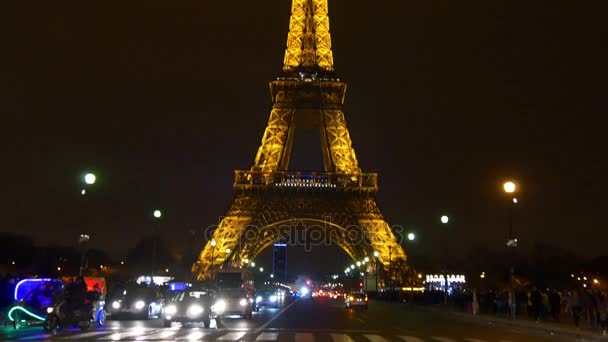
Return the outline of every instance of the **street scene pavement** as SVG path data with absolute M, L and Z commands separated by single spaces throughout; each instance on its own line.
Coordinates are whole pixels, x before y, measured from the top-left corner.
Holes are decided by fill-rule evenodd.
M 287 302 L 278 308 L 264 308 L 254 315 L 251 320 L 236 318 L 226 318 L 212 323 L 210 328 L 204 328 L 201 324 L 183 325 L 176 324 L 169 328 L 163 328 L 161 319 L 139 320 L 108 320 L 105 326 L 92 328 L 86 331 L 75 329 L 61 331 L 54 335 L 44 332 L 42 328 L 34 327 L 17 330 L 2 328 L 1 340 L 26 341 L 51 340 L 82 341 L 97 340 L 104 341 L 155 341 L 176 340 L 263 341 L 401 341 L 409 342 L 434 341 L 444 342 L 457 341 L 479 342 L 486 341 L 563 341 L 582 340 L 572 336 L 551 335 L 542 330 L 511 326 L 489 325 L 482 320 L 463 319 L 450 313 L 397 303 L 378 301 L 371 301 L 367 310 L 344 308 L 344 301 L 331 299 L 302 299 L 291 302 Z

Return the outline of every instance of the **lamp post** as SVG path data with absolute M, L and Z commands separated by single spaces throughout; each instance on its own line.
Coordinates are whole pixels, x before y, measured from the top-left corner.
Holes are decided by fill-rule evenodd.
M 503 189 L 506 194 L 509 195 L 509 203 L 508 226 L 508 237 L 507 246 L 511 248 L 511 260 L 509 269 L 510 287 L 510 291 L 511 307 L 510 309 L 511 319 L 515 319 L 516 313 L 516 300 L 515 293 L 514 270 L 514 259 L 515 249 L 518 244 L 517 238 L 515 238 L 513 230 L 513 214 L 514 206 L 518 203 L 518 199 L 512 196 L 517 190 L 517 185 L 512 181 L 508 181 L 503 184 Z
M 153 211 L 154 226 L 153 237 L 153 246 L 152 255 L 153 253 L 152 262 L 152 271 L 151 280 L 153 284 L 154 282 L 153 277 L 156 272 L 156 268 L 158 248 L 158 225 L 162 216 L 162 211 L 157 209 Z
M 413 286 L 414 282 L 414 271 L 412 267 L 411 262 L 408 268 L 409 268 L 409 278 L 410 286 L 414 287 Z M 408 241 L 413 243 L 416 239 L 416 234 L 412 232 L 411 232 L 407 234 L 407 237 Z M 409 249 L 411 256 L 411 246 Z
M 79 237 L 79 243 L 81 255 L 79 270 L 79 275 L 83 276 L 85 271 L 88 266 L 87 253 L 87 245 L 90 238 L 88 233 L 81 233 Z M 84 185 L 83 189 L 81 191 L 82 196 L 86 195 L 87 191 L 87 188 L 95 184 L 97 178 L 95 174 L 88 172 L 87 171 L 82 178 Z M 85 208 L 84 208 L 82 216 L 82 225 L 86 226 L 90 219 L 91 212 L 90 205 L 90 200 L 82 203 Z
M 392 246 L 389 245 L 389 274 L 390 290 L 390 294 L 392 300 L 393 291 L 393 287 L 392 270 Z
M 213 238 L 210 243 L 212 247 L 211 262 L 210 275 L 210 279 L 213 279 L 214 260 L 214 251 L 217 244 L 215 240 Z
M 444 304 L 447 305 L 448 301 L 448 285 L 447 264 L 447 257 L 446 252 L 447 248 L 447 244 L 445 244 L 444 249 L 444 280 L 443 278 L 444 286 Z M 442 215 L 440 219 L 440 220 L 443 225 L 447 225 L 449 222 L 449 217 L 446 215 Z
M 81 257 L 79 269 L 79 276 L 83 276 L 88 264 L 86 255 L 87 253 L 87 244 L 90 240 L 90 236 L 86 234 L 81 234 L 79 237 L 79 245 L 80 247 Z M 13 262 L 13 266 L 15 264 L 14 260 Z
M 373 255 L 375 259 L 375 272 L 376 276 L 375 278 L 376 288 L 376 292 L 379 292 L 378 283 L 379 285 L 379 270 L 378 266 L 379 262 L 379 252 L 374 250 Z

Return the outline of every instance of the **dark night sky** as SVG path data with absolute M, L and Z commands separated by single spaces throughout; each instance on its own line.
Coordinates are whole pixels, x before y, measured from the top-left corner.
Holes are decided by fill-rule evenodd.
M 187 231 L 216 223 L 231 201 L 233 170 L 250 168 L 271 108 L 268 83 L 281 69 L 291 1 L 129 1 L 3 1 L 0 5 L 0 66 L 2 177 L 0 231 L 27 233 L 42 243 L 74 243 L 81 222 L 92 222 L 93 245 L 120 256 L 151 228 L 150 211 L 158 206 L 167 212 L 161 228 L 173 240 L 193 241 Z M 413 228 L 420 235 L 413 254 L 431 254 L 440 250 L 438 217 L 443 211 L 452 215 L 450 254 L 460 254 L 473 247 L 503 248 L 507 228 L 505 202 L 500 186 L 508 176 L 521 182 L 521 204 L 517 209 L 515 229 L 526 251 L 539 239 L 590 257 L 605 254 L 608 231 L 606 226 L 608 178 L 604 121 L 607 71 L 605 12 L 599 2 L 529 1 L 363 1 L 329 0 L 335 65 L 341 78 L 349 83 L 345 114 L 362 169 L 380 172 L 379 202 L 389 222 Z M 88 204 L 79 196 L 81 171 L 94 170 L 100 179 Z M 321 152 L 300 142 L 297 165 L 318 165 Z

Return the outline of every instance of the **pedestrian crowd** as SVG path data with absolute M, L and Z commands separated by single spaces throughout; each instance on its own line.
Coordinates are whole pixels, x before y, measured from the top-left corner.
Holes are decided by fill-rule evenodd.
M 517 291 L 515 312 L 518 316 L 527 315 L 536 322 L 550 321 L 557 322 L 572 322 L 577 328 L 586 327 L 593 329 L 600 329 L 604 335 L 608 335 L 608 292 L 595 289 L 582 287 L 564 291 L 532 287 L 524 291 Z M 504 317 L 510 317 L 512 308 L 511 292 L 507 289 L 500 291 L 491 291 L 479 292 L 474 289 L 467 296 L 466 304 L 468 310 L 474 314 L 479 312 L 490 313 Z

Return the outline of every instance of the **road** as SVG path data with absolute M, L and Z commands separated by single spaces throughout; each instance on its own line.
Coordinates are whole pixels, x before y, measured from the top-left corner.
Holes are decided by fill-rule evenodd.
M 40 327 L 31 327 L 17 331 L 7 328 L 0 329 L 0 340 L 31 341 L 43 340 L 76 341 L 104 340 L 109 341 L 129 340 L 133 341 L 202 340 L 235 341 L 293 341 L 302 342 L 325 341 L 360 341 L 383 342 L 388 341 L 419 342 L 426 341 L 447 342 L 464 341 L 468 342 L 499 341 L 523 342 L 566 341 L 570 340 L 531 331 L 487 325 L 473 319 L 463 319 L 448 313 L 395 303 L 370 301 L 369 310 L 353 309 L 344 309 L 343 302 L 329 299 L 319 300 L 308 299 L 286 303 L 277 309 L 263 309 L 250 320 L 240 319 L 225 319 L 216 323 L 212 322 L 211 328 L 204 328 L 200 325 L 183 325 L 175 324 L 170 328 L 163 328 L 161 319 L 152 319 L 148 321 L 134 320 L 109 320 L 105 327 L 96 327 L 84 332 L 76 329 L 62 331 L 55 336 L 47 334 Z

